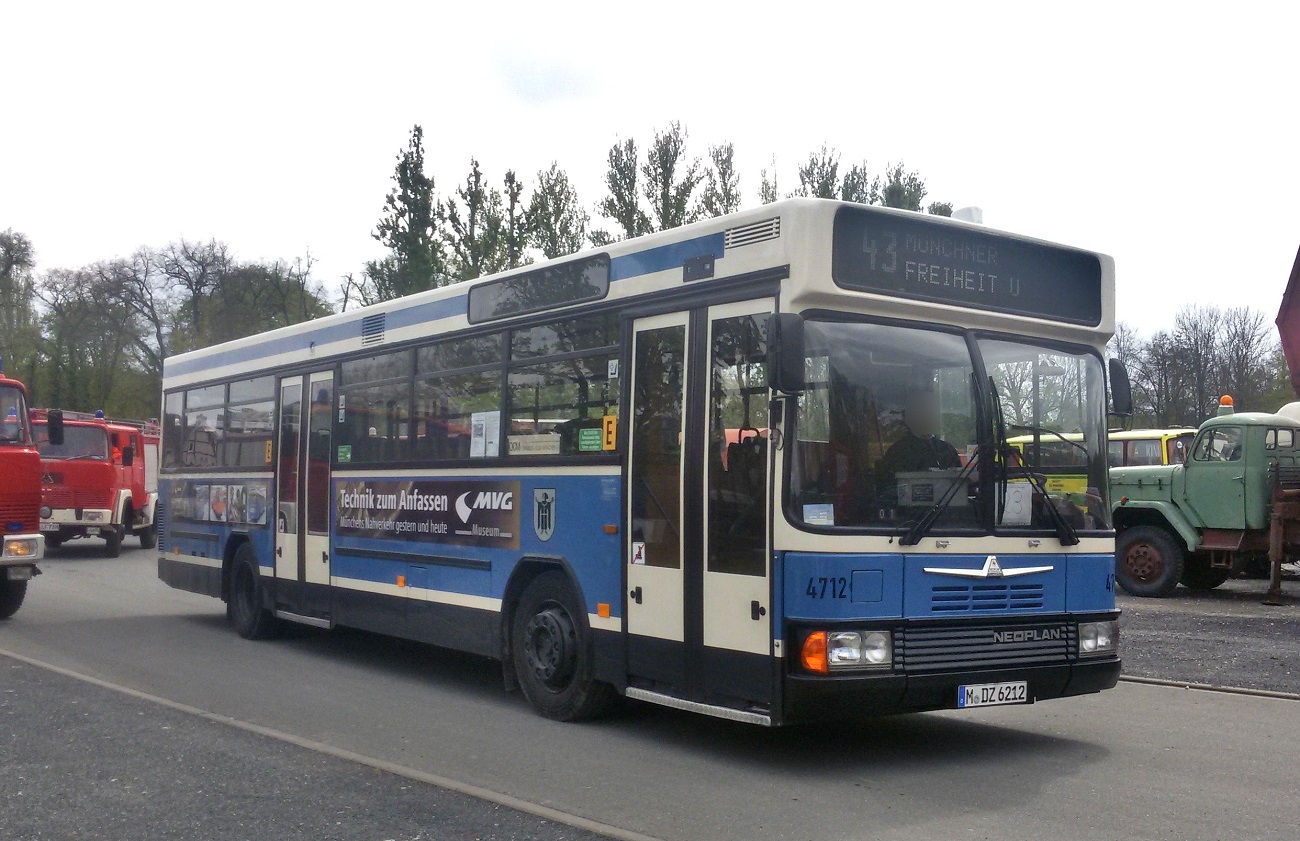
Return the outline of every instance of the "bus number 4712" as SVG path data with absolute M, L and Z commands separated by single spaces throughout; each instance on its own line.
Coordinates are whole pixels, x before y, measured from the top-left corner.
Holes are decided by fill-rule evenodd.
M 843 599 L 848 598 L 849 590 L 847 577 L 813 577 L 809 579 L 806 591 L 806 595 L 812 598 L 822 599 L 826 598 Z

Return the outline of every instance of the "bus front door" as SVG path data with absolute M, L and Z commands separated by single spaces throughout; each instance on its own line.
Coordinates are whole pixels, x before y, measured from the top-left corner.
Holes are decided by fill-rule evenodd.
M 773 702 L 775 670 L 772 649 L 768 420 L 769 394 L 765 378 L 766 319 L 773 302 L 763 300 L 638 319 L 634 324 L 629 441 L 627 603 L 629 695 L 656 700 L 660 694 L 727 709 L 762 711 Z
M 329 615 L 329 596 L 326 588 L 293 585 L 328 585 L 330 581 L 330 470 L 333 394 L 333 373 L 328 371 L 283 378 L 280 383 L 279 454 L 277 477 L 277 522 L 275 570 L 277 580 L 291 586 L 277 587 L 277 604 L 290 612 L 321 618 Z

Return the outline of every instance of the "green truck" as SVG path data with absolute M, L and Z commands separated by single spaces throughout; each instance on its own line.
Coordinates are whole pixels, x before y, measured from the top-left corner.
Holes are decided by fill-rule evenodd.
M 1180 582 L 1191 589 L 1213 589 L 1242 567 L 1268 565 L 1272 574 L 1271 597 L 1280 597 L 1280 567 L 1290 551 L 1300 552 L 1300 419 L 1299 404 L 1290 404 L 1278 413 L 1234 413 L 1231 399 L 1224 397 L 1216 415 L 1202 424 L 1182 464 L 1112 468 L 1110 472 L 1111 503 L 1116 531 L 1116 579 L 1131 595 L 1160 597 L 1170 594 Z

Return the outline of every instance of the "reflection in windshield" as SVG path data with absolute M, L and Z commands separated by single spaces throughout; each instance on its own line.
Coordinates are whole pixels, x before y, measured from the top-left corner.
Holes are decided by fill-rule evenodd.
M 0 445 L 25 444 L 29 441 L 26 422 L 27 410 L 23 393 L 16 387 L 0 387 Z
M 1007 528 L 1058 531 L 1059 521 L 1041 492 L 1046 489 L 1057 512 L 1076 529 L 1106 528 L 1103 391 L 1100 360 L 1091 353 L 1073 354 L 1009 341 L 982 339 L 976 342 L 988 378 L 980 384 L 965 336 L 953 332 L 878 324 L 810 321 L 804 326 L 808 388 L 795 398 L 795 439 L 791 448 L 791 514 L 807 525 L 914 530 L 920 522 L 930 531 L 986 531 L 994 521 Z M 993 388 L 1000 398 L 1005 435 L 1017 435 L 1022 445 L 996 446 Z
M 108 460 L 107 434 L 103 428 L 95 427 L 64 425 L 64 441 L 62 445 L 51 444 L 48 440 L 46 425 L 38 422 L 35 427 L 38 448 L 42 458 L 53 459 L 87 459 Z

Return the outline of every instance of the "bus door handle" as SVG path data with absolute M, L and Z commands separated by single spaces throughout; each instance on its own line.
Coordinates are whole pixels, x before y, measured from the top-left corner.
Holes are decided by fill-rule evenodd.
M 282 547 L 277 546 L 275 551 L 277 557 L 282 557 Z
M 765 607 L 761 605 L 759 601 L 753 600 L 751 603 L 751 619 L 758 621 L 767 614 Z
M 642 603 L 642 590 L 641 586 L 638 586 L 629 592 L 629 596 L 635 603 L 640 604 Z
M 328 551 L 322 551 L 322 562 L 327 563 L 329 559 Z

